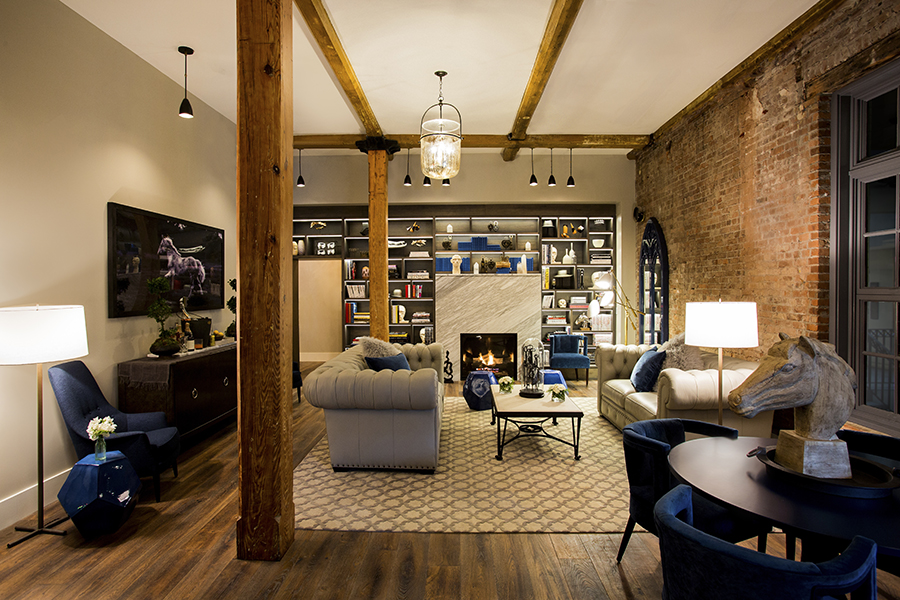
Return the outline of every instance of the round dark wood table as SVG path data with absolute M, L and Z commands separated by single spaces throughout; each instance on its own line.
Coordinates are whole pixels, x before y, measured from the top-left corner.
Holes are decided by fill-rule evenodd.
M 877 542 L 879 554 L 900 556 L 900 489 L 895 489 L 891 495 L 879 498 L 854 498 L 829 494 L 800 485 L 782 477 L 772 477 L 763 463 L 755 457 L 747 457 L 747 453 L 760 446 L 773 446 L 776 440 L 766 438 L 740 437 L 735 440 L 719 437 L 709 437 L 687 441 L 672 448 L 669 457 L 670 468 L 675 477 L 710 499 L 759 516 L 803 540 L 803 559 L 816 561 L 826 558 L 843 549 L 856 534 L 867 537 Z

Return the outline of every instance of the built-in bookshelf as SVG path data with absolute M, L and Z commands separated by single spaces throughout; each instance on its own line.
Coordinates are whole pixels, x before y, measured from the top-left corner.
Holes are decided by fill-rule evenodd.
M 592 359 L 594 345 L 615 339 L 616 310 L 613 269 L 615 256 L 615 207 L 610 205 L 564 205 L 556 215 L 531 213 L 519 204 L 506 210 L 500 205 L 443 206 L 411 205 L 392 208 L 388 224 L 388 246 L 391 340 L 399 342 L 441 341 L 435 329 L 435 274 L 453 272 L 452 257 L 460 256 L 462 273 L 490 273 L 515 275 L 523 262 L 525 272 L 541 275 L 543 300 L 541 338 L 546 343 L 552 333 L 569 332 L 586 334 Z M 365 207 L 321 207 L 305 208 L 295 207 L 294 240 L 298 259 L 340 259 L 343 263 L 343 344 L 346 348 L 358 337 L 369 334 L 369 238 Z M 309 215 L 323 215 L 318 220 Z

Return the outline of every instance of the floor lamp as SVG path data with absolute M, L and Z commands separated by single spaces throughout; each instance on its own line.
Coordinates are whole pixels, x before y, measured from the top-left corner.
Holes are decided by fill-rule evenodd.
M 44 526 L 43 461 L 43 363 L 47 362 L 67 360 L 85 356 L 88 352 L 85 318 L 83 306 L 27 306 L 0 308 L 0 365 L 36 365 L 37 383 L 37 474 L 38 508 L 36 528 L 15 527 L 17 531 L 31 532 L 8 545 L 10 548 L 39 534 L 65 535 L 67 531 L 51 529 L 66 517 Z
M 707 302 L 685 303 L 685 344 L 693 346 L 714 347 L 718 349 L 718 424 L 723 425 L 723 348 L 753 348 L 759 345 L 758 338 L 757 307 L 755 302 Z

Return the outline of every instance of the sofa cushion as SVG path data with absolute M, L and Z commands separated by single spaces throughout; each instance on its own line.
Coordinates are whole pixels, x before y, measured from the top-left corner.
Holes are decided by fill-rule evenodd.
M 666 357 L 666 352 L 652 349 L 644 353 L 637 362 L 631 375 L 630 380 L 636 391 L 641 392 L 649 392 L 653 390 L 662 367 L 663 362 Z
M 366 356 L 365 360 L 369 368 L 375 371 L 379 371 L 387 369 L 392 371 L 403 370 L 411 370 L 409 364 L 405 355 L 401 353 L 393 356 L 379 357 L 372 357 Z
M 367 336 L 363 336 L 358 339 L 358 343 L 362 348 L 363 355 L 367 357 L 381 357 L 394 356 L 402 352 L 397 347 L 389 343 L 379 339 Z
M 663 369 L 673 368 L 682 370 L 703 369 L 704 365 L 699 347 L 686 345 L 684 342 L 686 334 L 682 333 L 664 343 L 659 349 L 666 352 L 666 358 L 662 366 Z
M 658 395 L 654 392 L 637 392 L 627 396 L 625 399 L 624 409 L 633 421 L 639 421 L 651 419 L 656 419 L 658 414 Z
M 609 402 L 619 407 L 623 407 L 626 396 L 635 393 L 634 387 L 629 379 L 613 379 L 605 382 L 602 387 L 602 396 L 605 402 Z

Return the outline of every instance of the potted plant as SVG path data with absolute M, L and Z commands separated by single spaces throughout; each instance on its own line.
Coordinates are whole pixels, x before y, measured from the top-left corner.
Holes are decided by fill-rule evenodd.
M 236 316 L 232 323 L 225 329 L 225 336 L 230 337 L 236 337 L 236 320 L 237 298 L 235 294 L 229 298 L 226 304 L 227 308 Z M 236 292 L 236 279 L 229 279 L 228 284 L 232 290 Z
M 158 277 L 148 280 L 148 292 L 156 296 L 154 301 L 148 308 L 148 317 L 156 321 L 159 327 L 159 335 L 150 348 L 150 352 L 159 356 L 172 356 L 182 348 L 178 340 L 176 328 L 166 329 L 166 320 L 173 314 L 168 302 L 163 298 L 163 294 L 170 289 L 169 281 L 164 277 Z

